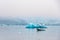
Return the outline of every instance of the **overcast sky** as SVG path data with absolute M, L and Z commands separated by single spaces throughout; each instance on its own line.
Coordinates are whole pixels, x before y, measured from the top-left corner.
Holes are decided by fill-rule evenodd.
M 60 1 L 58 0 L 0 0 L 0 17 L 51 17 L 55 18 L 53 17 L 59 18 L 60 17 L 59 6 L 60 4 L 59 3 Z

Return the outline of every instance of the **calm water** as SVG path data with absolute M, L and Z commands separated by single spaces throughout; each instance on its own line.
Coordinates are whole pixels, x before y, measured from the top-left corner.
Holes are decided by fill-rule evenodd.
M 9 26 L 3 25 L 5 26 L 0 26 L 0 40 L 60 40 L 60 26 L 46 26 L 48 27 L 46 31 L 37 32 L 36 29 L 27 29 L 23 26 L 15 26 L 17 25 L 13 26 Z

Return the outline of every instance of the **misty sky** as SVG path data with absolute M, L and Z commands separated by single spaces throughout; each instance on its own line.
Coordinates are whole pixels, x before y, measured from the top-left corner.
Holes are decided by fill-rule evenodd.
M 60 1 L 58 0 L 0 0 L 0 17 L 51 17 L 55 18 L 53 17 L 59 18 L 60 17 L 59 6 L 60 4 L 59 3 Z

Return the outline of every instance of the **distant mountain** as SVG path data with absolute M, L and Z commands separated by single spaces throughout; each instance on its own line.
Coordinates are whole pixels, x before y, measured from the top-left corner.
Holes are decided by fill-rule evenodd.
M 27 23 L 25 20 L 16 18 L 0 18 L 0 24 L 12 25 L 26 25 Z
M 29 23 L 35 23 L 48 25 L 60 25 L 60 20 L 58 19 L 52 19 L 48 18 L 50 19 L 42 18 L 21 18 L 23 19 L 19 18 L 11 18 L 7 17 L 3 18 L 5 17 L 0 17 L 0 24 L 11 25 L 25 25 Z

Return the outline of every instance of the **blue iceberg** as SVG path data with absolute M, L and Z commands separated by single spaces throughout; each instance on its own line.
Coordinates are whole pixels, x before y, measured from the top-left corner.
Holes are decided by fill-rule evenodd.
M 42 25 L 30 23 L 31 24 L 29 24 L 25 27 L 31 29 L 38 28 L 48 28 Z

